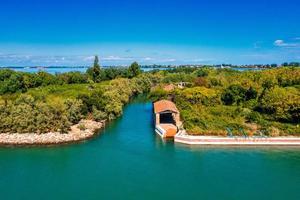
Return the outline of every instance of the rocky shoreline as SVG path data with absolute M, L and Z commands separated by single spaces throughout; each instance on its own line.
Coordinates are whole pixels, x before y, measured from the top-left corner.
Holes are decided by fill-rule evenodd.
M 0 133 L 0 145 L 5 146 L 31 145 L 51 145 L 71 143 L 87 139 L 92 137 L 97 134 L 99 129 L 103 128 L 105 124 L 105 121 L 98 122 L 90 120 L 81 120 L 78 124 L 71 126 L 69 133 L 64 134 L 57 132 L 51 132 L 42 134 L 30 133 L 26 133 L 22 134 L 18 133 Z

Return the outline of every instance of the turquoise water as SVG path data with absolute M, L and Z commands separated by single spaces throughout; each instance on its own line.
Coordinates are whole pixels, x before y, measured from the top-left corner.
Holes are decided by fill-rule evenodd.
M 191 147 L 162 141 L 154 132 L 152 125 L 152 104 L 136 100 L 125 108 L 123 117 L 110 124 L 100 135 L 91 140 L 78 144 L 56 147 L 14 148 L 0 148 L 0 185 L 1 199 L 87 199 L 197 199 L 270 199 L 275 200 L 279 199 L 300 200 L 300 150 L 288 148 L 249 148 Z

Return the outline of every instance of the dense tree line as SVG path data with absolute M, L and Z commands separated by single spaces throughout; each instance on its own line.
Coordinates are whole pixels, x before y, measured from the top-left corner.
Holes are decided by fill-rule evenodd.
M 258 71 L 253 71 L 241 72 L 228 69 L 214 69 L 210 68 L 190 69 L 183 69 L 167 72 L 157 72 L 161 76 L 160 85 L 152 90 L 149 97 L 155 100 L 157 99 L 168 98 L 176 102 L 181 112 L 184 122 L 185 128 L 193 133 L 224 134 L 227 127 L 231 127 L 237 130 L 241 128 L 248 129 L 244 124 L 251 123 L 256 124 L 267 132 L 271 130 L 278 129 L 281 134 L 300 134 L 300 127 L 296 125 L 300 123 L 300 69 L 295 67 L 284 67 L 280 68 Z M 169 84 L 174 84 L 176 89 L 170 91 L 163 88 Z M 182 89 L 176 87 L 179 82 L 186 82 L 185 87 Z
M 121 115 L 123 105 L 127 103 L 133 95 L 143 93 L 149 91 L 152 83 L 151 74 L 142 74 L 138 63 L 134 62 L 127 68 L 110 68 L 102 69 L 99 64 L 99 60 L 96 55 L 93 66 L 88 69 L 86 73 L 75 72 L 71 72 L 53 75 L 45 72 L 29 73 L 19 72 L 7 69 L 0 70 L 0 101 L 0 133 L 12 132 L 25 133 L 43 133 L 53 131 L 58 131 L 62 133 L 66 133 L 72 124 L 79 122 L 82 118 L 91 118 L 95 120 L 111 120 Z M 87 85 L 83 87 L 74 85 L 78 90 L 72 90 L 72 94 L 68 96 L 64 95 L 70 93 L 65 85 L 71 85 L 78 84 Z M 37 90 L 27 91 L 31 88 L 40 88 Z M 63 95 L 55 95 L 57 90 Z M 102 85 L 102 81 L 110 81 Z M 96 86 L 99 83 L 101 87 Z
M 0 70 L 0 94 L 5 94 L 0 97 L 0 132 L 38 132 L 42 133 L 52 131 L 66 132 L 71 124 L 77 123 L 81 118 L 91 118 L 97 120 L 111 120 L 121 115 L 123 105 L 127 103 L 132 96 L 149 91 L 152 85 L 156 85 L 150 92 L 149 97 L 153 99 L 169 98 L 177 104 L 181 112 L 185 128 L 194 133 L 212 132 L 223 133 L 226 127 L 245 128 L 245 123 L 254 123 L 267 130 L 275 127 L 283 133 L 300 133 L 298 123 L 300 123 L 300 69 L 295 67 L 286 67 L 267 70 L 241 72 L 230 69 L 214 69 L 207 67 L 199 68 L 183 67 L 162 71 L 154 71 L 150 73 L 141 73 L 139 66 L 136 62 L 128 68 L 102 68 L 99 64 L 99 60 L 96 56 L 93 66 L 87 70 L 87 73 L 72 72 L 53 75 L 44 72 L 40 72 L 35 74 L 19 72 L 8 70 Z M 170 84 L 174 85 L 174 90 L 165 90 L 164 87 Z M 176 84 L 184 82 L 184 88 L 178 88 Z
M 131 78 L 135 77 L 141 73 L 140 66 L 135 62 L 131 64 L 128 68 L 115 68 L 113 67 L 102 69 L 99 64 L 99 60 L 97 56 L 95 57 L 94 65 L 88 69 L 86 73 L 72 72 L 53 74 L 41 71 L 37 73 L 32 73 L 18 72 L 13 70 L 7 69 L 0 69 L 0 95 L 7 94 L 11 94 L 17 92 L 25 92 L 31 88 L 42 87 L 50 85 L 77 84 L 92 83 L 98 83 L 102 81 L 111 80 L 117 78 Z
M 282 66 L 287 67 L 287 66 L 296 67 L 300 67 L 300 63 L 298 62 L 289 62 L 291 63 L 286 62 L 282 64 Z
M 132 96 L 149 91 L 151 86 L 151 77 L 148 75 L 143 75 L 130 79 L 122 78 L 113 80 L 99 89 L 93 87 L 93 83 L 89 89 L 88 94 L 84 95 L 80 94 L 81 91 L 77 91 L 78 93 L 77 98 L 67 98 L 63 96 L 51 96 L 51 92 L 46 96 L 34 96 L 27 93 L 19 95 L 16 99 L 7 97 L 0 97 L 0 133 L 14 132 L 21 133 L 43 133 L 53 131 L 58 131 L 64 133 L 66 133 L 72 124 L 79 122 L 82 118 L 91 118 L 95 120 L 111 120 L 121 115 L 123 106 L 125 104 L 129 101 Z

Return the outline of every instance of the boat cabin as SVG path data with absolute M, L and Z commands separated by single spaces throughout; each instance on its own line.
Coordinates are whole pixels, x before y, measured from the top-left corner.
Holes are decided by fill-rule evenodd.
M 181 124 L 180 119 L 180 114 L 174 103 L 170 101 L 166 100 L 161 100 L 154 103 L 154 112 L 155 118 L 154 116 L 155 124 L 155 130 L 160 136 L 164 138 L 169 137 L 173 137 L 177 134 L 180 124 Z

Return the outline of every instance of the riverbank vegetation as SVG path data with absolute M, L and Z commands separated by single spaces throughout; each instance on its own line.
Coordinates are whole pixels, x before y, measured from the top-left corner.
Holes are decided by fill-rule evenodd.
M 274 136 L 281 135 L 300 135 L 300 69 L 296 67 L 286 67 L 257 71 L 249 71 L 241 72 L 229 69 L 216 69 L 208 67 L 197 68 L 193 67 L 180 67 L 141 73 L 139 65 L 135 62 L 127 68 L 100 68 L 98 57 L 95 57 L 94 65 L 85 73 L 73 72 L 52 75 L 46 72 L 30 73 L 18 72 L 6 69 L 0 70 L 0 133 L 42 133 L 58 131 L 65 134 L 72 125 L 77 123 L 82 119 L 91 119 L 97 121 L 112 120 L 121 115 L 123 106 L 129 102 L 130 98 L 138 94 L 147 93 L 150 100 L 169 99 L 175 102 L 180 111 L 184 127 L 190 134 L 217 135 L 226 135 L 226 129 L 232 129 L 235 134 L 240 134 L 243 130 L 250 134 L 254 134 L 259 130 L 265 134 Z
M 259 130 L 265 134 L 274 136 L 283 135 L 300 135 L 300 69 L 292 67 L 283 67 L 275 69 L 258 71 L 251 71 L 241 72 L 228 69 L 194 68 L 179 68 L 158 73 L 161 77 L 161 83 L 152 90 L 148 97 L 154 100 L 168 98 L 174 101 L 180 110 L 185 129 L 191 134 L 218 135 L 226 135 L 226 128 L 233 129 L 235 134 L 242 134 L 243 130 L 250 134 L 255 134 Z
M 42 133 L 58 131 L 62 133 L 66 133 L 72 125 L 77 123 L 82 119 L 92 119 L 96 121 L 111 120 L 121 115 L 123 105 L 129 101 L 132 96 L 149 91 L 151 84 L 151 75 L 141 74 L 137 63 L 133 63 L 128 69 L 111 69 L 101 70 L 96 57 L 94 65 L 85 73 L 81 73 L 75 72 L 53 75 L 43 72 L 33 74 L 18 72 L 7 70 L 0 70 L 0 85 L 2 97 L 0 95 L 0 133 Z M 115 72 L 113 76 L 108 76 L 112 71 Z

